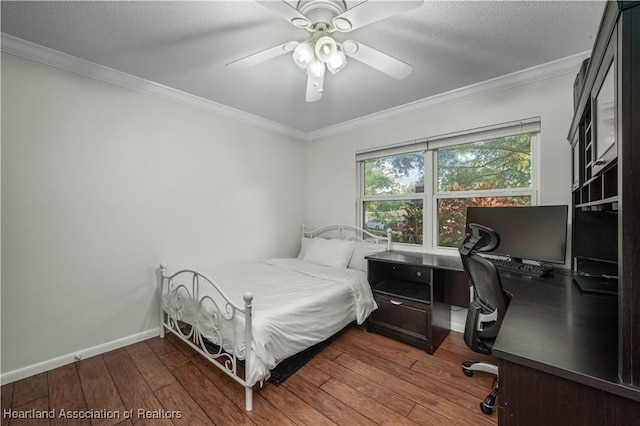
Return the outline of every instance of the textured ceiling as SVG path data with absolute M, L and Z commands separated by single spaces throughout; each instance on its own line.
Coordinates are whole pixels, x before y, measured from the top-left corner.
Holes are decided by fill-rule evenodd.
M 231 1 L 161 2 L 155 1 L 3 2 L 1 28 L 4 33 L 243 111 L 302 132 L 311 132 L 538 65 L 591 50 L 605 2 L 555 1 L 427 1 L 420 7 L 344 34 L 336 33 L 336 40 L 355 39 L 410 64 L 415 68 L 406 79 L 396 80 L 357 61 L 351 59 L 345 68 L 336 75 L 327 73 L 322 100 L 311 103 L 305 102 L 306 74 L 293 63 L 289 53 L 243 70 L 231 70 L 224 65 L 232 61 L 291 40 L 303 41 L 307 34 L 254 1 Z M 362 1 L 346 1 L 348 9 Z

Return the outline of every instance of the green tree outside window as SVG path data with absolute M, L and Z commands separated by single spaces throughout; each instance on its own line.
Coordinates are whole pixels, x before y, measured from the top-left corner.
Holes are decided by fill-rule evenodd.
M 466 208 L 470 206 L 531 206 L 532 171 L 531 166 L 531 133 L 509 136 L 443 147 L 434 151 L 435 180 L 434 187 L 425 192 L 425 173 L 431 173 L 429 164 L 425 165 L 425 151 L 385 156 L 363 161 L 364 175 L 362 194 L 362 218 L 365 228 L 382 235 L 391 227 L 393 241 L 411 244 L 423 245 L 423 223 L 429 223 L 425 209 L 428 194 L 433 194 L 437 216 L 436 245 L 440 247 L 457 247 L 465 232 Z

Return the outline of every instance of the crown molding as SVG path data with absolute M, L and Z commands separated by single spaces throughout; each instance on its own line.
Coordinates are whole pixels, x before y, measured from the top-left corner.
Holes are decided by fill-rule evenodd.
M 70 55 L 7 34 L 1 33 L 1 51 L 8 53 L 68 71 L 77 74 L 168 100 L 177 103 L 216 114 L 243 122 L 268 130 L 303 140 L 308 140 L 307 134 L 301 131 L 203 98 L 160 84 Z
M 453 90 L 365 116 L 307 133 L 307 140 L 311 141 L 316 139 L 346 132 L 408 114 L 473 98 L 558 76 L 569 73 L 576 73 L 584 60 L 590 56 L 591 51 L 586 51 L 574 55 L 495 78 Z
M 478 83 L 433 96 L 307 133 L 291 127 L 278 123 L 166 86 L 79 58 L 3 33 L 1 33 L 2 51 L 65 70 L 70 72 L 116 85 L 236 120 L 261 128 L 305 141 L 309 141 L 342 133 L 427 109 L 445 105 L 569 73 L 576 73 L 585 58 L 589 57 L 590 51 L 584 52 Z

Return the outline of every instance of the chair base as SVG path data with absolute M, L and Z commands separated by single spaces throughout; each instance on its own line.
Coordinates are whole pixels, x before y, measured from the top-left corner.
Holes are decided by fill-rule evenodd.
M 479 371 L 491 374 L 497 377 L 498 375 L 498 367 L 497 365 L 481 362 L 465 361 L 462 365 L 462 369 L 465 375 L 470 377 L 473 375 L 473 371 Z
M 497 365 L 481 362 L 464 361 L 462 365 L 462 371 L 466 376 L 471 377 L 474 371 L 479 371 L 494 375 L 497 380 L 498 376 L 498 367 Z M 498 394 L 498 387 L 494 387 L 491 392 L 479 405 L 482 412 L 488 415 L 492 414 Z

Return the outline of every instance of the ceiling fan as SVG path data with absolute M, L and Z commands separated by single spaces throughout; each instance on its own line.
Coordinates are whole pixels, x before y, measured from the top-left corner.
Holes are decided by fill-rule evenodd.
M 334 32 L 345 33 L 422 5 L 425 0 L 391 1 L 380 1 L 374 0 L 364 1 L 348 9 L 344 0 L 299 0 L 295 8 L 285 0 L 255 0 L 260 4 L 288 21 L 298 28 L 305 29 L 308 33 L 307 39 L 302 41 L 289 41 L 226 64 L 230 68 L 245 68 L 286 53 L 293 52 L 293 59 L 296 65 L 307 72 L 306 102 L 313 102 L 322 98 L 325 70 L 336 73 L 346 65 L 348 56 L 376 69 L 397 79 L 403 79 L 411 72 L 412 66 L 375 49 L 353 40 L 337 41 L 333 36 Z

